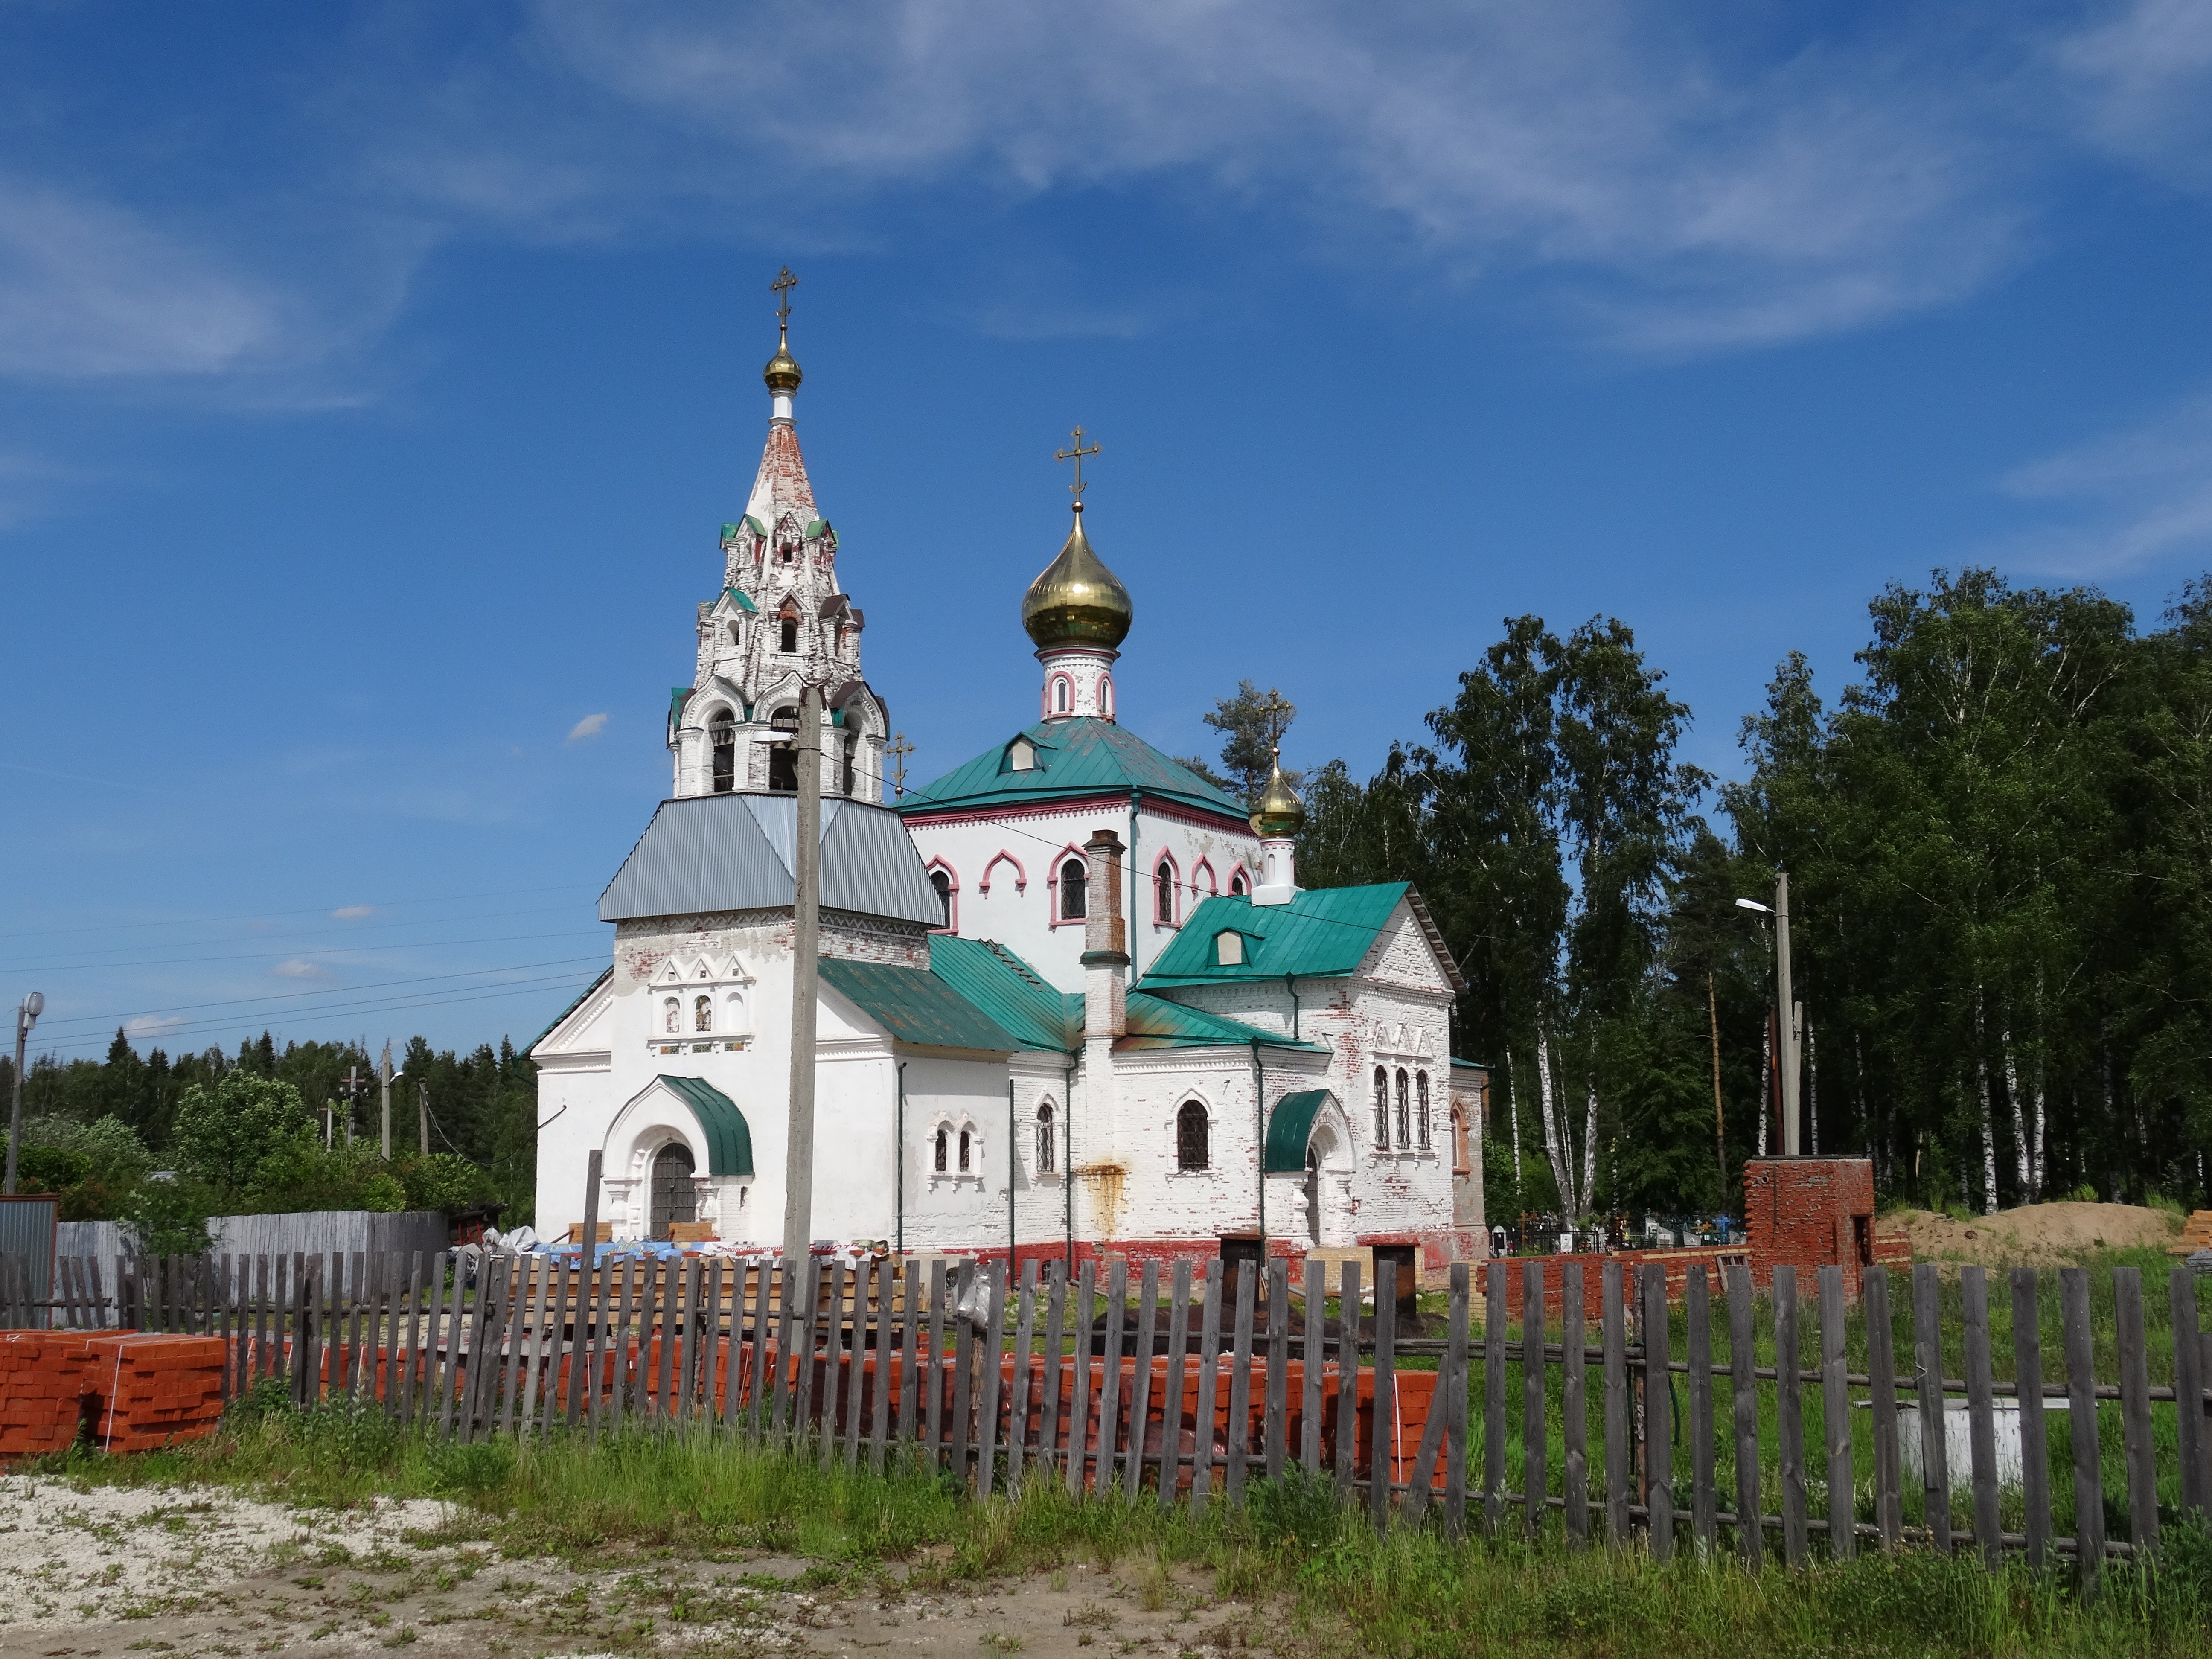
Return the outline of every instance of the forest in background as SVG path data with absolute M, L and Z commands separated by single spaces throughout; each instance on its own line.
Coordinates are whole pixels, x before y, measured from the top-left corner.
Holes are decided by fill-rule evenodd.
M 1825 701 L 1802 654 L 1787 657 L 1740 734 L 1747 775 L 1725 785 L 1676 757 L 1690 717 L 1619 620 L 1596 617 L 1561 636 L 1536 617 L 1512 618 L 1456 692 L 1364 783 L 1335 762 L 1309 775 L 1299 878 L 1310 887 L 1404 878 L 1418 884 L 1468 980 L 1455 1013 L 1455 1052 L 1495 1066 L 1486 1152 L 1490 1216 L 1735 1211 L 1743 1160 L 1780 1145 L 1771 1109 L 1772 937 L 1740 897 L 1772 904 L 1777 868 L 1790 872 L 1795 994 L 1802 1005 L 1807 1150 L 1871 1155 L 1886 1197 L 1978 1212 L 2057 1197 L 2204 1201 L 2212 1097 L 2212 586 L 2191 583 L 2154 631 L 2095 589 L 2015 588 L 1990 570 L 1970 569 L 1877 597 L 1856 681 Z

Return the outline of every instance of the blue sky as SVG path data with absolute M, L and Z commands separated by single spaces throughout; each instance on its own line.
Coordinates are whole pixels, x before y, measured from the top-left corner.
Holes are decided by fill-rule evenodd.
M 174 1049 L 251 1035 L 526 1040 L 605 960 L 592 902 L 667 787 L 661 716 L 761 447 L 775 270 L 793 266 L 801 440 L 866 629 L 865 661 L 927 780 L 1026 720 L 1036 694 L 1018 599 L 1065 534 L 1065 478 L 1050 455 L 1078 421 L 1105 444 L 1087 498 L 1091 536 L 1139 606 L 1117 685 L 1124 721 L 1176 753 L 1206 746 L 1200 714 L 1242 677 L 1278 685 L 1301 707 L 1289 757 L 1372 768 L 1516 614 L 1622 617 L 1697 716 L 1686 757 L 1722 772 L 1778 659 L 1800 647 L 1834 696 L 1882 584 L 1983 561 L 2027 583 L 2095 582 L 2152 622 L 2212 546 L 2212 9 L 2174 0 L 2062 5 L 1157 3 L 1075 9 L 1000 0 L 874 5 L 106 6 L 0 3 L 0 997 L 45 990 L 44 1047 L 96 1053 L 119 1024 Z

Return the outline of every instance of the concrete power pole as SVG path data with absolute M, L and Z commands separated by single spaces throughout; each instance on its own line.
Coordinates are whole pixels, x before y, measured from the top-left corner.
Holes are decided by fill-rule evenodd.
M 787 1274 L 809 1261 L 812 1233 L 811 1206 L 815 1146 L 815 1107 L 821 816 L 821 688 L 810 683 L 803 690 L 797 736 L 798 800 L 796 829 L 793 993 L 783 1256 Z
M 1794 1158 L 1801 1155 L 1798 1037 L 1802 1017 L 1793 994 L 1790 928 L 1789 882 L 1786 872 L 1778 872 L 1776 890 L 1778 1063 L 1778 1066 L 1782 1096 L 1782 1156 Z
M 427 1158 L 430 1152 L 429 1121 L 427 1097 L 427 1081 L 418 1079 L 418 1132 L 421 1155 Z
M 392 1147 L 392 1134 L 391 1091 L 392 1071 L 388 1040 L 384 1045 L 380 1063 L 381 1127 L 380 1140 L 381 1157 L 386 1162 L 391 1161 Z

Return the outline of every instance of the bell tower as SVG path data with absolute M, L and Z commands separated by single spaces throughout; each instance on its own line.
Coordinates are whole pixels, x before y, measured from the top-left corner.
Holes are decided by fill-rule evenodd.
M 1083 460 L 1101 452 L 1097 442 L 1085 447 L 1083 428 L 1073 429 L 1072 446 L 1057 453 L 1054 459 L 1074 462 L 1073 527 L 1059 555 L 1033 582 L 1023 599 L 1023 623 L 1036 646 L 1043 672 L 1041 713 L 1046 720 L 1082 718 L 1115 719 L 1112 667 L 1133 622 L 1133 605 L 1127 589 L 1091 549 L 1084 528 Z

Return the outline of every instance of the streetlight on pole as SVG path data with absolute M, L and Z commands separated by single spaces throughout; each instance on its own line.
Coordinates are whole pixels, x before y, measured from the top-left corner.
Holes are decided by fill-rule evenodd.
M 45 1008 L 43 994 L 33 991 L 23 999 L 18 1008 L 9 1133 L 5 1164 L 4 1194 L 14 1196 L 17 1188 L 18 1152 L 21 1135 L 22 1095 L 28 1033 Z
M 1777 987 L 1777 1065 L 1782 1096 L 1782 1155 L 1787 1158 L 1801 1156 L 1798 1043 L 1802 1024 L 1802 1010 L 1794 999 L 1790 934 L 1789 883 L 1786 872 L 1777 872 L 1776 902 L 1771 908 L 1745 897 L 1736 900 L 1737 907 L 1774 918 Z

